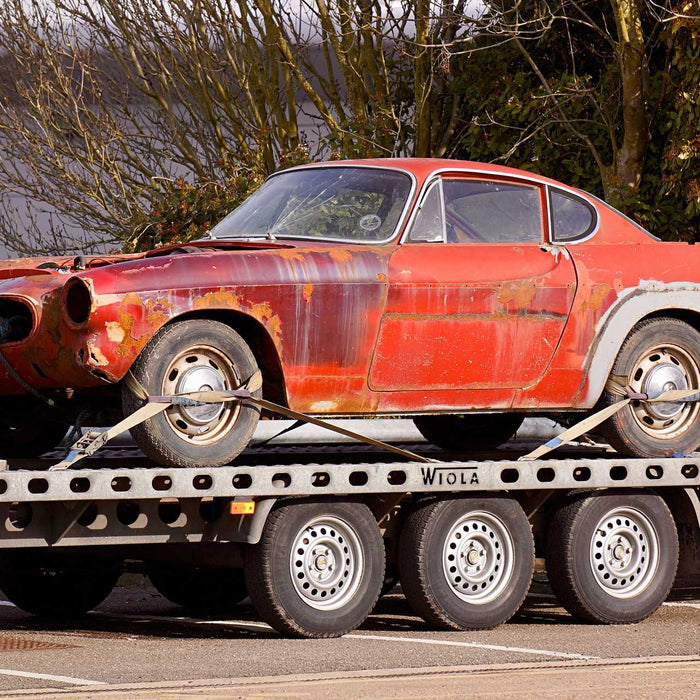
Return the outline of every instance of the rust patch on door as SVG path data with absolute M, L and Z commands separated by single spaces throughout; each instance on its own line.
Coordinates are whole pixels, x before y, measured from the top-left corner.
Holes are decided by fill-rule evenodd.
M 530 305 L 536 294 L 538 288 L 534 279 L 527 279 L 529 280 L 514 282 L 508 282 L 500 285 L 500 291 L 498 300 L 502 304 L 514 303 L 516 308 L 526 308 Z

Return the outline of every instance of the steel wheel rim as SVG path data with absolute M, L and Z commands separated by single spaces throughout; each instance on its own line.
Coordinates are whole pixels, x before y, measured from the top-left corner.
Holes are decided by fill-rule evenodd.
M 234 389 L 240 385 L 240 378 L 230 359 L 219 349 L 209 345 L 195 345 L 180 352 L 170 362 L 166 370 L 162 384 L 162 394 L 167 395 L 181 394 L 192 391 L 213 390 L 217 391 Z M 217 442 L 226 436 L 237 420 L 241 407 L 236 401 L 194 407 L 172 406 L 164 413 L 173 432 L 187 442 L 199 445 L 207 445 Z
M 652 397 L 666 390 L 696 388 L 700 388 L 700 367 L 687 351 L 676 345 L 665 344 L 653 348 L 642 355 L 636 362 L 630 374 L 630 387 L 636 392 L 645 393 Z M 632 415 L 635 421 L 644 432 L 654 438 L 670 440 L 685 432 L 696 420 L 700 407 L 699 403 L 676 403 L 672 402 L 648 403 L 641 401 L 633 401 L 631 405 Z
M 627 599 L 638 595 L 648 588 L 656 573 L 659 561 L 659 539 L 655 527 L 645 514 L 635 508 L 617 508 L 610 511 L 599 520 L 590 542 L 590 563 L 596 582 L 608 595 L 620 599 Z
M 354 528 L 343 519 L 333 516 L 320 516 L 309 521 L 301 528 L 294 541 L 290 554 L 290 573 L 295 590 L 303 602 L 317 610 L 335 610 L 340 608 L 353 598 L 361 584 L 364 565 L 364 554 L 360 540 Z
M 488 604 L 500 596 L 510 581 L 514 568 L 514 547 L 513 540 L 505 523 L 490 512 L 476 511 L 464 515 L 454 523 L 445 540 L 442 559 L 444 574 L 452 592 L 463 601 L 476 605 Z

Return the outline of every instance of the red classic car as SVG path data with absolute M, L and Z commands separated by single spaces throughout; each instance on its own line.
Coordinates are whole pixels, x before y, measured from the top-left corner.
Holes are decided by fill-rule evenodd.
M 279 172 L 217 225 L 206 239 L 135 255 L 13 260 L 0 267 L 0 450 L 5 456 L 38 453 L 56 444 L 71 423 L 110 424 L 141 405 L 124 380 L 129 369 L 151 395 L 167 395 L 203 389 L 234 389 L 261 369 L 264 398 L 315 416 L 411 416 L 427 439 L 452 451 L 491 446 L 507 441 L 527 414 L 569 416 L 618 399 L 606 386 L 608 378 L 652 397 L 668 389 L 700 388 L 700 253 L 687 243 L 663 243 L 594 196 L 528 172 L 478 163 L 419 158 L 320 163 Z M 229 403 L 174 407 L 131 430 L 143 451 L 158 463 L 190 466 L 227 464 L 248 444 L 260 414 L 252 404 Z M 602 426 L 613 447 L 626 454 L 655 456 L 694 450 L 700 443 L 700 403 L 648 403 L 638 399 Z

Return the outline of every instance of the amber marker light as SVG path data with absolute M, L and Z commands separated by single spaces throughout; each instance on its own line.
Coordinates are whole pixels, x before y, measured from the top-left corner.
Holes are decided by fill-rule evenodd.
M 255 501 L 232 501 L 230 504 L 230 514 L 235 515 L 241 515 L 254 514 L 255 510 Z

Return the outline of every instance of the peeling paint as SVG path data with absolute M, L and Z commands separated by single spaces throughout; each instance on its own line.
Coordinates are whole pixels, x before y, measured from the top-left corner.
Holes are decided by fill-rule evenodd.
M 89 341 L 87 345 L 88 356 L 86 362 L 91 367 L 104 367 L 110 364 L 108 359 L 97 344 Z
M 112 342 L 116 343 L 120 343 L 124 340 L 126 333 L 125 329 L 117 322 L 113 321 L 105 322 L 105 326 L 108 339 Z

